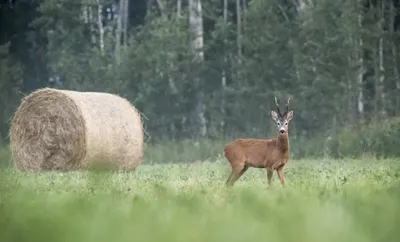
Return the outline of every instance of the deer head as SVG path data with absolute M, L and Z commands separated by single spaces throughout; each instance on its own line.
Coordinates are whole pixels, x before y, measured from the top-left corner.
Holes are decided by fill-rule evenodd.
M 292 120 L 293 116 L 293 110 L 290 110 L 289 112 L 289 107 L 290 97 L 288 100 L 286 106 L 286 110 L 284 114 L 281 113 L 279 107 L 279 105 L 277 101 L 277 99 L 275 96 L 275 102 L 277 110 L 277 113 L 275 110 L 271 110 L 271 115 L 273 120 L 276 122 L 279 133 L 281 135 L 287 134 L 288 130 L 288 125 L 291 120 Z

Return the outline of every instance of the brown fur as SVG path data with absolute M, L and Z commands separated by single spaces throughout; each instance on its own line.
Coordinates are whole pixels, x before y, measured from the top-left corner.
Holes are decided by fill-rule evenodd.
M 225 146 L 224 151 L 224 155 L 229 162 L 232 168 L 232 171 L 226 183 L 227 186 L 232 186 L 246 171 L 249 167 L 258 168 L 265 168 L 267 172 L 268 184 L 271 185 L 273 171 L 276 170 L 278 174 L 280 181 L 283 186 L 285 185 L 284 168 L 288 161 L 290 149 L 288 132 L 289 133 L 287 124 L 286 132 L 282 134 L 278 132 L 278 137 L 273 139 L 238 139 Z M 287 111 L 284 116 L 278 117 L 278 119 L 273 119 L 278 122 L 289 123 L 291 116 L 288 120 Z

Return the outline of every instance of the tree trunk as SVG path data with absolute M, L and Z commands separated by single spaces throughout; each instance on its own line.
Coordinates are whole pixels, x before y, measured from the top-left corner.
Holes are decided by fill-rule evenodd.
M 99 40 L 101 55 L 104 55 L 104 28 L 102 20 L 102 15 L 103 7 L 100 3 L 100 0 L 97 0 L 98 8 L 98 21 L 99 35 Z
M 221 109 L 220 107 L 221 114 L 220 127 L 221 133 L 223 133 L 225 128 L 225 104 L 226 74 L 226 70 L 225 70 L 227 63 L 227 38 L 226 34 L 225 33 L 224 39 L 224 49 L 225 47 L 224 55 L 224 59 L 221 77 Z M 224 0 L 223 3 L 223 13 L 224 27 L 227 28 L 228 10 L 228 0 Z M 223 32 L 226 33 L 226 29 Z
M 181 17 L 181 10 L 182 4 L 182 0 L 177 0 L 177 16 L 178 18 Z
M 386 105 L 384 87 L 385 75 L 384 70 L 385 72 L 384 65 L 384 27 L 385 19 L 384 17 L 385 1 L 381 0 L 380 13 L 380 25 L 379 23 L 380 31 L 380 37 L 375 46 L 374 51 L 375 87 L 375 95 L 374 102 L 375 116 L 383 118 L 386 116 Z
M 350 75 L 350 77 L 346 79 L 348 80 L 347 85 L 347 116 L 348 122 L 352 124 L 354 121 L 354 104 L 354 100 L 353 96 L 354 92 L 353 87 L 353 75 Z M 350 66 L 354 66 L 355 61 L 354 60 L 353 56 L 349 56 L 349 62 Z M 357 106 L 357 110 L 359 110 L 358 105 Z
M 243 40 L 244 39 L 246 38 L 246 31 L 245 33 L 246 27 L 246 18 L 245 14 L 244 14 L 247 8 L 247 0 L 242 0 L 242 24 L 241 28 L 242 32 L 241 35 Z M 245 48 L 244 50 L 242 45 L 241 49 L 242 47 L 241 53 L 244 54 L 245 50 Z
M 393 73 L 395 81 L 396 86 L 395 97 L 396 97 L 394 111 L 395 109 L 395 115 L 399 115 L 400 103 L 400 75 L 398 67 L 397 52 L 397 50 L 395 38 L 395 17 L 396 13 L 395 12 L 396 10 L 393 1 L 390 1 L 389 9 L 390 17 L 390 27 L 389 27 L 391 42 L 391 49 L 393 69 Z
M 192 40 L 192 49 L 194 53 L 194 62 L 197 63 L 195 66 L 201 66 L 204 59 L 204 53 L 203 48 L 204 44 L 203 39 L 203 26 L 202 11 L 201 0 L 189 0 L 189 23 Z M 195 70 L 194 85 L 197 91 L 196 92 L 196 103 L 194 111 L 194 114 L 196 122 L 196 129 L 198 135 L 203 137 L 207 135 L 207 129 L 205 115 L 204 92 L 203 93 L 200 77 L 197 70 L 196 72 Z
M 124 0 L 120 0 L 118 9 L 117 28 L 115 32 L 116 36 L 115 45 L 115 55 L 116 63 L 118 66 L 121 62 L 121 43 L 123 18 L 124 6 Z
M 146 11 L 146 16 L 149 16 L 151 9 L 152 3 L 153 5 L 153 0 L 147 0 Z
M 381 106 L 380 109 L 380 113 L 382 117 L 385 117 L 386 115 L 386 97 L 384 88 L 385 84 L 385 78 L 384 59 L 384 39 L 382 36 L 379 41 L 379 68 L 378 72 L 379 80 L 379 93 Z
M 237 23 L 237 46 L 239 61 L 241 61 L 242 53 L 242 42 L 241 44 L 242 32 L 241 13 L 241 7 L 240 0 L 236 0 L 236 5 Z
M 386 2 L 385 0 L 381 0 L 381 25 L 380 23 L 381 35 L 379 41 L 379 82 L 380 102 L 381 103 L 380 112 L 382 118 L 386 117 L 386 104 L 385 83 L 385 79 L 384 58 L 384 46 L 385 18 L 385 12 Z
M 362 34 L 359 34 L 358 39 L 356 46 L 356 55 L 355 57 L 357 65 L 357 74 L 358 94 L 358 98 L 357 103 L 359 118 L 362 119 L 364 118 L 364 79 L 363 81 L 365 70 L 364 64 L 363 45 L 363 39 L 361 35 Z M 362 22 L 363 18 L 362 11 L 361 9 L 358 15 L 358 26 L 360 30 L 362 27 Z M 359 0 L 360 4 L 361 0 Z
M 160 12 L 162 16 L 165 16 L 165 11 L 164 6 L 161 1 L 162 0 L 157 0 L 157 4 L 159 8 Z
M 175 58 L 174 57 L 174 53 L 169 52 L 167 55 L 168 55 L 167 59 L 168 65 L 168 81 L 171 91 L 171 93 L 175 95 L 179 93 L 176 83 L 174 79 L 173 70 L 174 72 L 175 67 L 174 62 Z
M 93 24 L 94 20 L 93 22 L 93 13 L 92 8 L 94 7 L 90 5 L 90 6 L 86 7 L 88 8 L 88 21 L 90 30 L 91 40 L 92 44 L 96 44 L 96 39 L 95 32 Z
M 381 41 L 376 41 L 375 44 L 373 51 L 373 59 L 374 79 L 374 88 L 375 92 L 374 99 L 374 117 L 377 118 L 378 118 L 380 113 L 379 111 L 380 105 L 379 106 L 380 94 L 380 86 L 379 79 L 380 75 L 379 70 L 379 42 Z
M 223 19 L 225 24 L 227 23 L 228 15 L 228 0 L 224 0 L 223 3 Z
M 123 18 L 123 41 L 125 47 L 128 40 L 128 25 L 129 5 L 129 1 L 127 0 L 123 0 L 124 4 L 123 13 L 124 13 Z

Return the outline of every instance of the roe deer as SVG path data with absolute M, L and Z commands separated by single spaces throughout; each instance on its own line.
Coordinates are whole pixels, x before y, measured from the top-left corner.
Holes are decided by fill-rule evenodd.
M 260 168 L 265 168 L 267 172 L 268 184 L 270 186 L 274 170 L 276 170 L 283 187 L 285 184 L 284 168 L 289 158 L 289 123 L 293 117 L 293 110 L 289 110 L 290 97 L 288 100 L 286 106 L 286 110 L 284 114 L 281 113 L 279 107 L 276 97 L 275 98 L 275 103 L 277 108 L 277 112 L 273 110 L 270 111 L 273 120 L 276 122 L 278 133 L 278 137 L 271 139 L 238 139 L 225 146 L 224 151 L 224 155 L 231 165 L 232 171 L 226 183 L 226 186 L 232 186 L 246 171 L 249 167 Z

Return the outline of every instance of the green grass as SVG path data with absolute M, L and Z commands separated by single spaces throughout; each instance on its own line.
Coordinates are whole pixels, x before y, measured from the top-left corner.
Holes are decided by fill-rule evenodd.
M 0 241 L 10 242 L 15 241 L 91 241 L 95 242 L 110 241 L 172 241 L 176 242 L 203 241 L 229 242 L 240 241 L 299 241 L 310 242 L 347 241 L 351 242 L 366 241 L 397 241 L 400 237 L 400 160 L 310 160 L 290 161 L 286 170 L 287 186 L 282 189 L 275 172 L 273 186 L 268 188 L 265 169 L 249 169 L 231 189 L 225 188 L 224 184 L 230 171 L 229 165 L 222 159 L 215 162 L 197 162 L 190 164 L 164 164 L 154 165 L 144 164 L 132 173 L 123 172 L 117 173 L 71 172 L 67 173 L 45 172 L 40 174 L 22 173 L 9 168 L 0 170 Z
M 146 144 L 144 151 L 144 159 L 147 164 L 168 163 L 190 163 L 192 162 L 209 160 L 211 161 L 219 158 L 222 156 L 224 147 L 227 143 L 232 141 L 232 139 L 225 138 L 220 140 L 210 140 L 206 139 L 190 140 L 192 139 L 181 140 L 178 142 L 171 142 L 166 141 L 158 142 L 154 144 Z

